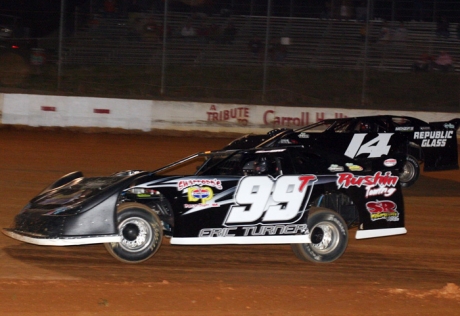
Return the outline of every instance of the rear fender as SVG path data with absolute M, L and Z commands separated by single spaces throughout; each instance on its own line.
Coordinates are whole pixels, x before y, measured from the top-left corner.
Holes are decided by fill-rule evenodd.
M 431 131 L 414 133 L 414 139 L 420 146 L 422 150 L 424 158 L 424 171 L 454 170 L 459 168 L 458 161 L 458 148 L 457 131 L 460 126 L 460 119 L 453 119 L 453 121 L 430 123 Z
M 399 176 L 389 171 L 387 172 L 377 171 L 371 174 L 361 174 L 346 172 L 337 174 L 337 186 L 341 191 L 352 199 L 355 208 L 359 215 L 358 223 L 359 227 L 356 236 L 357 239 L 368 238 L 401 234 L 406 232 L 404 225 L 404 204 L 401 186 L 399 182 Z

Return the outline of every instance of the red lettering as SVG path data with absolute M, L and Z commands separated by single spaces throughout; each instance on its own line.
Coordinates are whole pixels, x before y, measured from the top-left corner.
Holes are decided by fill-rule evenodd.
M 336 175 L 338 176 L 337 180 L 337 185 L 339 189 L 343 187 L 346 188 L 353 184 L 351 182 L 354 177 L 354 175 L 350 173 L 340 173 Z
M 272 110 L 267 110 L 264 114 L 263 119 L 264 117 L 264 124 L 268 125 L 272 123 L 267 119 L 269 118 L 267 118 L 269 114 L 273 114 L 275 112 Z
M 303 112 L 302 121 L 303 125 L 307 125 L 311 124 L 309 122 L 309 113 L 307 112 Z
M 235 119 L 238 120 L 242 118 L 249 118 L 249 108 L 239 107 L 241 108 L 235 108 L 228 110 L 224 110 L 216 112 L 209 111 L 207 112 L 206 113 L 208 117 L 208 121 L 227 121 L 231 119 Z M 217 108 L 213 105 L 212 104 L 211 109 L 211 110 L 215 110 Z
M 237 119 L 237 120 L 240 125 L 247 126 L 248 122 L 248 120 L 246 119 Z
M 379 170 L 372 176 L 359 176 L 355 177 L 355 175 L 351 173 L 341 173 L 337 174 L 337 185 L 339 189 L 343 187 L 343 188 L 347 188 L 351 186 L 355 186 L 360 187 L 363 185 L 370 186 L 380 185 L 381 186 L 389 186 L 394 187 L 400 178 L 396 176 L 391 175 L 391 172 L 386 172 L 384 176 Z
M 324 112 L 323 112 L 318 113 L 317 111 L 316 116 L 316 120 L 317 122 L 321 121 L 325 119 L 325 115 Z
M 371 213 L 386 213 L 395 212 L 396 210 L 396 205 L 394 202 L 390 201 L 373 201 L 375 202 L 370 202 L 366 203 L 367 210 Z
M 299 179 L 301 182 L 301 184 L 299 188 L 299 192 L 302 192 L 307 185 L 308 187 L 309 182 L 312 181 L 316 181 L 317 179 L 318 178 L 314 175 L 307 175 L 303 176 L 300 176 Z
M 282 121 L 281 125 L 285 126 L 286 125 L 290 125 L 290 121 L 293 119 L 289 117 L 283 117 L 280 119 L 282 119 L 281 123 Z
M 237 108 L 239 109 L 235 109 L 235 118 L 239 117 L 237 118 L 239 118 L 243 116 L 242 114 L 243 112 L 243 108 Z

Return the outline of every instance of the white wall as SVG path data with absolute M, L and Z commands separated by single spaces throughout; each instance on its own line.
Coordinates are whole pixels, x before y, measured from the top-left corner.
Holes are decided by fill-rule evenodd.
M 2 116 L 1 123 L 7 125 L 21 125 L 34 126 L 119 128 L 123 129 L 147 131 L 158 129 L 174 131 L 201 131 L 211 133 L 263 133 L 274 128 L 286 127 L 295 128 L 314 123 L 322 119 L 331 118 L 384 114 L 403 115 L 415 117 L 428 122 L 445 121 L 455 118 L 460 118 L 460 113 L 447 113 L 392 111 L 384 111 L 353 109 L 310 107 L 291 107 L 189 102 L 136 100 L 80 97 L 49 96 L 39 95 L 14 94 L 0 94 L 0 109 Z

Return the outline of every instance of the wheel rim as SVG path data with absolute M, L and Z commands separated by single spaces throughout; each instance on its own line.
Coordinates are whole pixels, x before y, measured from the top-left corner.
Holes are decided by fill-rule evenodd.
M 130 252 L 137 252 L 141 251 L 145 249 L 150 245 L 153 238 L 154 233 L 152 228 L 148 221 L 138 217 L 133 217 L 125 220 L 120 223 L 119 228 L 120 233 L 122 238 L 120 244 L 122 248 Z
M 334 250 L 337 246 L 339 242 L 339 237 L 338 239 L 339 233 L 337 227 L 327 222 L 321 222 L 313 227 L 310 234 L 311 244 L 316 252 L 319 254 L 325 254 L 329 253 Z
M 401 182 L 406 183 L 410 181 L 415 175 L 415 168 L 413 164 L 409 162 L 406 162 L 404 165 L 403 170 L 400 175 L 400 177 L 399 177 Z

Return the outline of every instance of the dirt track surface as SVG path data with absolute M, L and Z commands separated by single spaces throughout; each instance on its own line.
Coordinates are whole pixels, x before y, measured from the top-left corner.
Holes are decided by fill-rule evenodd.
M 43 247 L 21 243 L 0 234 L 0 315 L 273 315 L 458 315 L 460 308 L 460 170 L 447 172 L 424 173 L 414 187 L 405 190 L 406 220 L 407 235 L 367 240 L 355 240 L 351 230 L 349 245 L 343 257 L 331 264 L 316 264 L 303 262 L 296 258 L 288 245 L 266 246 L 172 246 L 166 241 L 154 257 L 138 265 L 123 264 L 112 258 L 101 245 L 65 247 Z M 16 213 L 43 188 L 64 174 L 79 169 L 87 176 L 104 175 L 127 169 L 151 170 L 196 151 L 219 148 L 228 143 L 229 139 L 207 138 L 156 137 L 149 135 L 96 134 L 56 131 L 19 130 L 3 128 L 0 132 L 1 153 L 0 192 L 0 227 L 7 227 Z

